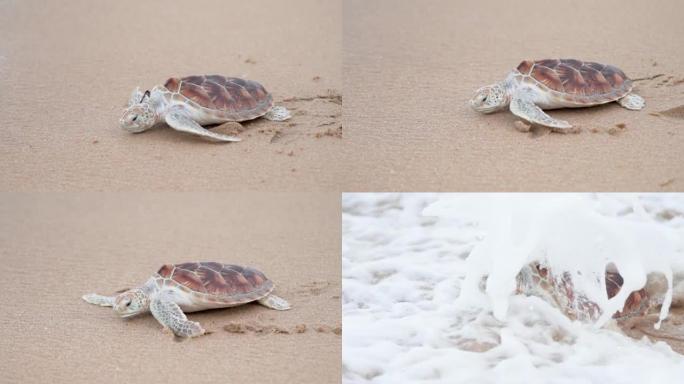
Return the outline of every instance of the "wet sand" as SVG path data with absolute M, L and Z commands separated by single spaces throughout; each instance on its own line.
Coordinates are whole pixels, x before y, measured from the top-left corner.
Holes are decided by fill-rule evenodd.
M 344 113 L 346 137 L 359 159 L 346 191 L 408 190 L 483 191 L 678 191 L 684 190 L 684 55 L 684 27 L 680 16 L 684 11 L 684 2 L 673 0 L 651 3 L 640 1 L 605 1 L 553 2 L 525 0 L 514 2 L 488 1 L 379 1 L 352 0 L 344 2 Z M 658 77 L 637 82 L 636 91 L 647 100 L 645 111 L 628 111 L 615 104 L 586 109 L 551 111 L 552 115 L 581 127 L 580 134 L 560 134 L 539 130 L 527 133 L 518 132 L 513 124 L 517 119 L 509 112 L 481 115 L 466 105 L 476 88 L 499 81 L 522 60 L 560 57 L 609 63 L 618 66 L 633 78 Z
M 0 369 L 3 382 L 60 382 L 81 383 L 166 382 L 335 383 L 341 378 L 340 247 L 340 211 L 338 194 L 155 194 L 151 193 L 7 194 L 0 194 L 0 255 L 2 324 L 0 328 Z M 92 292 L 107 294 L 142 283 L 163 264 L 195 260 L 217 261 L 254 266 L 276 282 L 276 292 L 294 305 L 290 311 L 274 311 L 256 304 L 189 314 L 190 318 L 214 333 L 178 343 L 149 315 L 124 321 L 107 308 L 93 306 L 81 300 L 81 295 Z M 246 332 L 233 332 L 235 324 Z
M 662 324 L 659 330 L 654 329 L 653 326 L 658 320 L 658 314 L 650 314 L 650 315 L 628 320 L 619 324 L 621 329 L 626 335 L 639 340 L 645 337 L 654 342 L 663 342 L 669 345 L 675 351 L 684 355 L 684 308 L 680 307 L 673 307 L 670 311 L 668 317 Z
M 126 1 L 92 3 L 84 0 L 48 1 L 0 1 L 0 125 L 4 133 L 0 145 L 0 179 L 5 190 L 24 191 L 85 190 L 195 190 L 338 191 L 339 171 L 345 166 L 341 158 L 341 3 L 333 1 L 229 1 L 207 0 L 194 2 Z M 117 124 L 131 91 L 138 85 L 147 90 L 171 77 L 195 74 L 218 74 L 248 78 L 261 82 L 273 95 L 275 102 L 292 109 L 295 116 L 285 124 L 259 120 L 246 124 L 239 144 L 214 144 L 164 127 L 136 135 L 123 131 Z

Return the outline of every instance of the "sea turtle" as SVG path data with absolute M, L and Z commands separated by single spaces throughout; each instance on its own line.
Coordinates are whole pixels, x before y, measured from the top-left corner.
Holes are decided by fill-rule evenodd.
M 594 323 L 602 314 L 601 308 L 582 293 L 577 291 L 574 286 L 571 273 L 565 272 L 556 275 L 549 267 L 535 261 L 525 266 L 517 276 L 517 292 L 522 294 L 538 296 L 558 308 L 571 319 Z M 644 315 L 648 312 L 650 308 L 659 303 L 657 299 L 649 297 L 646 288 L 631 292 L 626 301 L 622 310 L 613 314 L 613 318 L 618 319 Z M 606 293 L 609 299 L 618 294 L 624 282 L 618 271 L 606 269 L 605 276 Z
M 196 322 L 189 321 L 184 313 L 219 308 L 232 307 L 255 301 L 269 308 L 277 310 L 287 310 L 291 308 L 287 301 L 271 293 L 274 289 L 274 284 L 261 272 L 252 268 L 213 262 L 191 262 L 179 264 L 165 264 L 140 287 L 128 290 L 116 296 L 104 296 L 96 294 L 87 294 L 82 297 L 86 302 L 97 305 L 112 307 L 119 316 L 127 318 L 149 311 L 164 327 L 180 337 L 193 337 L 202 335 L 206 331 Z
M 292 116 L 286 108 L 273 105 L 272 97 L 260 83 L 251 80 L 215 75 L 202 76 L 172 77 L 161 86 L 156 86 L 150 91 L 142 92 L 138 86 L 132 93 L 120 122 L 121 128 L 134 133 L 142 132 L 163 121 L 176 130 L 195 134 L 210 140 L 222 142 L 241 141 L 236 137 L 213 132 L 202 127 L 204 125 L 246 121 L 261 117 L 274 121 L 284 121 Z
M 588 107 L 616 101 L 625 108 L 632 110 L 640 110 L 646 105 L 643 98 L 631 92 L 633 88 L 633 82 L 618 67 L 591 62 L 569 59 L 547 59 L 549 60 L 523 61 L 501 82 L 478 89 L 470 104 L 474 110 L 484 113 L 491 113 L 509 107 L 513 114 L 531 123 L 550 127 L 561 131 L 572 127 L 568 122 L 550 117 L 543 110 L 548 109 Z

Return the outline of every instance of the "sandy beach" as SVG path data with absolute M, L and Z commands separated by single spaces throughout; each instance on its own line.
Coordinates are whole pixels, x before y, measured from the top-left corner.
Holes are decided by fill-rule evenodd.
M 0 272 L 6 277 L 0 282 L 2 314 L 0 361 L 3 383 L 78 382 L 86 383 L 183 382 L 329 383 L 340 381 L 341 338 L 340 289 L 340 211 L 338 194 L 189 194 L 81 193 L 77 194 L 4 194 L 0 196 Z M 149 315 L 127 320 L 117 318 L 111 309 L 94 306 L 80 300 L 83 294 L 93 292 L 107 294 L 142 283 L 163 264 L 198 260 L 211 260 L 257 267 L 276 283 L 276 293 L 294 305 L 292 310 L 281 312 L 250 303 L 241 307 L 188 314 L 190 319 L 201 323 L 211 334 L 178 343 Z
M 489 1 L 373 1 L 353 0 L 344 2 L 344 118 L 349 147 L 361 156 L 346 191 L 427 191 L 577 191 L 671 191 L 684 189 L 684 119 L 684 57 L 681 53 L 684 45 L 683 2 L 672 0 L 653 3 L 634 1 L 577 1 L 550 2 L 534 0 L 511 2 Z M 637 82 L 636 91 L 646 99 L 647 107 L 641 112 L 628 111 L 614 103 L 602 107 L 553 111 L 552 115 L 582 128 L 579 134 L 562 135 L 541 130 L 521 134 L 514 127 L 515 118 L 509 111 L 484 116 L 470 109 L 467 103 L 476 89 L 501 80 L 524 59 L 571 58 L 615 64 L 633 78 L 654 78 Z
M 0 124 L 4 133 L 0 145 L 0 179 L 5 190 L 22 191 L 92 190 L 240 190 L 290 191 L 309 190 L 338 191 L 339 171 L 345 165 L 341 158 L 341 2 L 329 1 L 199 1 L 190 3 L 155 1 L 141 3 L 137 1 L 97 2 L 71 0 L 59 2 L 25 1 L 0 1 Z M 246 124 L 239 144 L 215 145 L 164 127 L 136 135 L 123 131 L 117 124 L 130 93 L 137 85 L 147 90 L 171 77 L 197 74 L 218 74 L 258 80 L 272 93 L 275 102 L 293 110 L 295 116 L 285 124 L 259 120 Z

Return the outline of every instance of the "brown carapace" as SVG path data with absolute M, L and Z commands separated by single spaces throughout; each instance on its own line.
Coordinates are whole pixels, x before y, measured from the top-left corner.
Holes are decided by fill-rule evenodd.
M 530 76 L 554 91 L 574 95 L 590 96 L 609 95 L 615 98 L 619 98 L 629 93 L 632 88 L 632 82 L 623 71 L 614 66 L 571 59 L 547 59 L 534 61 L 527 60 L 520 63 L 516 69 L 522 74 Z
M 194 292 L 224 297 L 238 296 L 253 293 L 257 296 L 262 296 L 273 290 L 274 285 L 262 272 L 248 267 L 212 262 L 192 262 L 179 264 L 167 264 L 162 266 L 157 273 L 160 277 L 169 279 Z
M 234 113 L 244 113 L 251 110 L 256 117 L 265 114 L 273 105 L 272 96 L 257 82 L 245 79 L 215 75 L 205 75 L 203 76 L 191 76 L 180 78 L 172 77 L 163 84 L 170 92 L 178 93 L 197 103 L 200 107 Z

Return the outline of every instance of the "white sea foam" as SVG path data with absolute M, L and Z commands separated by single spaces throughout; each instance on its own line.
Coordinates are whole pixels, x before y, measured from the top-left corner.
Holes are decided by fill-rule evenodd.
M 620 310 L 628 292 L 642 287 L 649 272 L 661 272 L 669 279 L 684 272 L 684 195 L 528 195 L 346 194 L 343 199 L 343 374 L 345 383 L 405 383 L 428 382 L 461 383 L 676 383 L 684 374 L 684 358 L 664 343 L 630 339 L 606 325 L 615 310 Z M 572 272 L 574 285 L 602 307 L 605 315 L 595 324 L 572 322 L 557 309 L 539 298 L 514 295 L 516 274 L 528 261 L 544 259 L 553 269 Z M 616 266 L 625 280 L 623 290 L 609 301 L 603 280 L 605 265 L 610 262 Z M 668 310 L 665 304 L 660 315 L 664 318 Z

